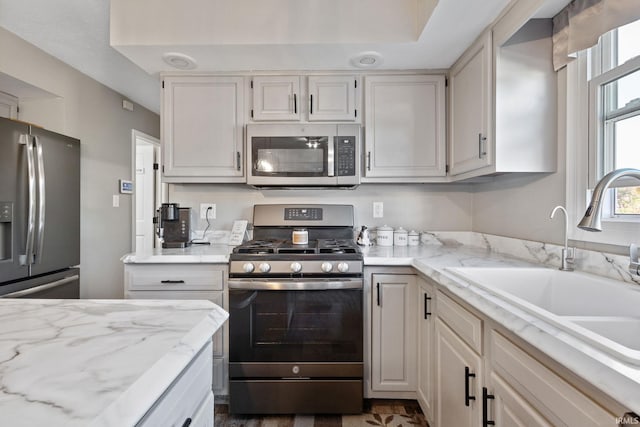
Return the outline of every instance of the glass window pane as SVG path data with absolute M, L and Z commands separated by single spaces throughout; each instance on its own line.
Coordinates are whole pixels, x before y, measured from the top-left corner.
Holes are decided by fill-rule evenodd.
M 615 145 L 615 168 L 640 168 L 640 115 L 616 121 L 614 125 Z
M 607 115 L 611 112 L 631 104 L 631 101 L 640 102 L 640 70 L 637 71 L 622 77 L 609 83 L 604 86 L 605 92 L 605 115 Z M 640 110 L 640 105 L 638 107 Z
M 637 42 L 640 40 L 640 20 L 618 28 L 618 38 L 617 61 L 617 66 L 640 54 L 640 43 Z
M 614 215 L 636 215 L 640 214 L 640 187 L 626 187 L 624 188 L 619 188 L 615 189 L 615 204 Z

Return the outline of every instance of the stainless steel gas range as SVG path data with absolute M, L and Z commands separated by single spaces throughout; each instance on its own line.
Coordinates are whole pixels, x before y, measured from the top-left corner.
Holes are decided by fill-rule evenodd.
M 254 240 L 235 248 L 230 257 L 229 290 L 230 397 L 229 408 L 231 413 L 248 414 L 282 414 L 361 413 L 363 401 L 363 256 L 353 239 L 354 227 L 354 207 L 346 205 L 255 205 L 254 210 Z

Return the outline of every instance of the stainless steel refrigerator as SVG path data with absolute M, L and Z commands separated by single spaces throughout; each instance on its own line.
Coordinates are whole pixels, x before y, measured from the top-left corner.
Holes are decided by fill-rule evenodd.
M 0 118 L 0 297 L 58 298 L 79 298 L 79 276 L 80 250 L 80 146 L 79 140 L 16 121 Z

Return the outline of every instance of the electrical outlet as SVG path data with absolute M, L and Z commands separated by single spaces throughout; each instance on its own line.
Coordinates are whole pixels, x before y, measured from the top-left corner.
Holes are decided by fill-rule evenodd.
M 200 218 L 204 220 L 209 219 L 216 219 L 216 204 L 212 203 L 201 203 L 200 206 Z M 211 208 L 208 214 L 207 215 L 207 211 L 210 207 Z
M 383 202 L 373 202 L 373 218 L 383 218 L 384 214 L 384 206 Z

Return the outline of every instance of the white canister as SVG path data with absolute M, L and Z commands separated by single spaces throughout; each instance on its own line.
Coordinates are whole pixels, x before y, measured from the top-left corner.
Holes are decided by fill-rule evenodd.
M 297 228 L 293 230 L 292 235 L 292 243 L 295 245 L 304 245 L 308 244 L 308 230 L 303 228 Z
M 394 232 L 393 228 L 386 225 L 377 228 L 376 233 L 376 242 L 378 246 L 393 246 L 393 240 Z
M 411 230 L 408 234 L 408 245 L 411 246 L 418 246 L 420 242 L 420 237 L 419 233 L 414 230 Z
M 408 240 L 408 232 L 404 229 L 401 226 L 394 231 L 394 246 L 407 246 Z

